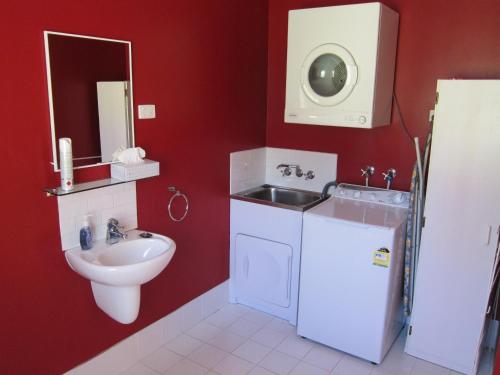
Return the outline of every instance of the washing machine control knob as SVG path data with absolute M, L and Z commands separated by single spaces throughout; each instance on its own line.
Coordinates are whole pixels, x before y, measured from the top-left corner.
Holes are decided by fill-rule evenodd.
M 365 116 L 359 116 L 358 120 L 360 124 L 365 124 L 367 120 Z

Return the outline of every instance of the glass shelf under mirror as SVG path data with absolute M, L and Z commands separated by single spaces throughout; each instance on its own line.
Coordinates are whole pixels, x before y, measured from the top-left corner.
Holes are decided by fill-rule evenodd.
M 49 195 L 58 196 L 62 196 L 95 189 L 114 185 L 126 183 L 130 182 L 135 180 L 122 180 L 111 178 L 99 180 L 88 182 L 75 184 L 72 190 L 67 191 L 63 190 L 59 187 L 55 188 L 47 188 L 43 190 Z

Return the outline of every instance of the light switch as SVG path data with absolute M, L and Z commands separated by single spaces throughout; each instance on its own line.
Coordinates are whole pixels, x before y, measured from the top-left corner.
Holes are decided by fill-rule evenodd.
M 155 107 L 155 105 L 138 105 L 138 118 L 141 119 L 152 119 L 156 118 Z

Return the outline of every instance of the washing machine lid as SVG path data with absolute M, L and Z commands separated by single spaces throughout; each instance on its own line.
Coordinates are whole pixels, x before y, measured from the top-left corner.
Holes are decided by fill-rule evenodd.
M 359 201 L 345 198 L 331 197 L 331 198 L 307 211 L 304 216 L 312 215 L 325 217 L 327 218 L 366 225 L 387 228 L 396 228 L 406 221 L 408 212 L 408 208 L 397 207 L 369 202 Z
M 321 45 L 313 49 L 305 58 L 301 68 L 301 87 L 307 98 L 317 105 L 326 106 L 334 106 L 342 102 L 350 96 L 357 82 L 358 69 L 353 57 L 347 49 L 340 45 L 332 43 Z

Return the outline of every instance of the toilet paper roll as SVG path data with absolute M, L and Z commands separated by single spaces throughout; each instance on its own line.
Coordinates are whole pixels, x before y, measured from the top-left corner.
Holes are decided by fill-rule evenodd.
M 59 138 L 60 163 L 61 185 L 61 190 L 68 191 L 73 189 L 73 179 L 72 146 L 72 142 L 70 138 Z

